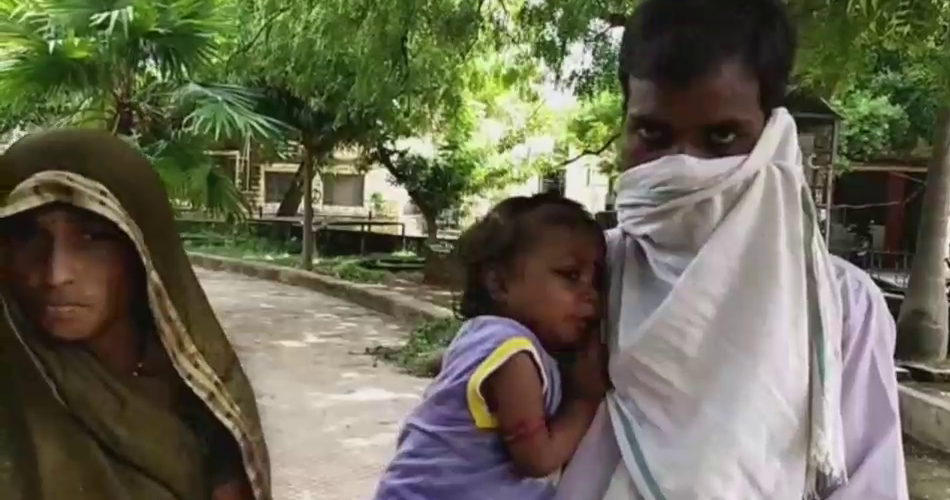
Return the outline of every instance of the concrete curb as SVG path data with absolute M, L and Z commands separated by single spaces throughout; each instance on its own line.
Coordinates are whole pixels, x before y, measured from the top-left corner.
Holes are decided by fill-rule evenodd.
M 188 253 L 193 266 L 211 270 L 227 271 L 251 277 L 278 282 L 315 291 L 346 300 L 374 311 L 389 315 L 401 322 L 413 327 L 427 320 L 450 318 L 454 314 L 448 309 L 389 290 L 381 285 L 355 283 L 311 272 L 273 265 L 199 253 Z
M 903 432 L 921 443 L 945 452 L 950 453 L 950 398 L 942 398 L 918 388 L 913 383 L 899 385 L 900 414 Z

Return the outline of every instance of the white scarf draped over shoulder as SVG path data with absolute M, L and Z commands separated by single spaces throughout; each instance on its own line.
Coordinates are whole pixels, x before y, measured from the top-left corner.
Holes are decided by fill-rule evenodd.
M 611 348 L 610 375 L 615 388 L 558 485 L 560 500 L 797 500 L 817 498 L 846 481 L 840 403 L 842 317 L 828 252 L 819 234 L 816 212 L 804 177 L 795 121 L 785 109 L 775 109 L 754 150 L 747 156 L 705 160 L 676 155 L 631 169 L 620 177 L 617 201 L 620 232 L 610 237 L 610 312 L 606 327 Z

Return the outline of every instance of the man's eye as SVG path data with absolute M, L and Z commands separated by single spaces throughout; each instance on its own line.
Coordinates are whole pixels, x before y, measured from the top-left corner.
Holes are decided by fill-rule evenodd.
M 714 131 L 709 134 L 708 137 L 710 143 L 715 146 L 726 146 L 730 145 L 737 139 L 737 135 L 735 132 L 727 131 Z
M 656 128 L 652 127 L 641 126 L 636 128 L 635 132 L 638 137 L 644 141 L 650 143 L 654 143 L 659 141 L 663 139 L 663 135 L 662 131 Z

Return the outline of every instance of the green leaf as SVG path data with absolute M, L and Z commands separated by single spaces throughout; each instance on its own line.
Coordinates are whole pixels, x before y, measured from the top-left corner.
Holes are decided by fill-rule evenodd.
M 188 83 L 176 90 L 171 98 L 178 108 L 189 110 L 182 123 L 183 129 L 195 134 L 208 136 L 217 141 L 228 138 L 240 138 L 251 137 L 257 139 L 266 139 L 274 137 L 287 130 L 281 122 L 255 112 L 260 94 L 248 89 L 232 85 L 203 85 L 195 83 Z

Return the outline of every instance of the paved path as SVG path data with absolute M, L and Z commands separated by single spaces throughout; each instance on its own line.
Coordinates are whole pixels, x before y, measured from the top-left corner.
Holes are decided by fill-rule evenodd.
M 382 343 L 396 343 L 407 333 L 387 318 L 347 302 L 302 289 L 227 273 L 197 270 L 198 275 L 222 323 L 232 339 L 255 386 L 260 404 L 273 463 L 275 500 L 356 500 L 370 498 L 381 470 L 391 456 L 401 421 L 418 400 L 427 381 L 401 374 L 386 364 L 375 365 L 371 358 L 363 354 L 365 348 Z

